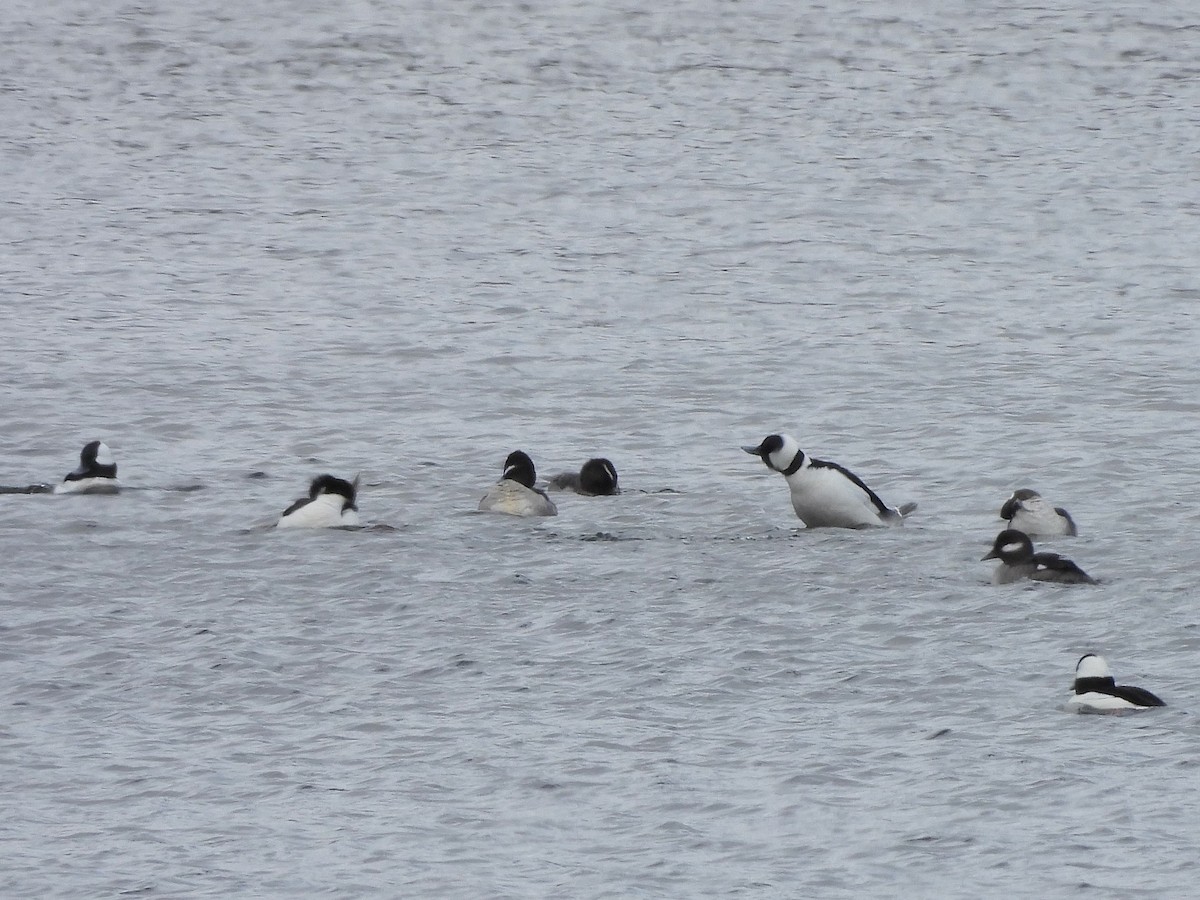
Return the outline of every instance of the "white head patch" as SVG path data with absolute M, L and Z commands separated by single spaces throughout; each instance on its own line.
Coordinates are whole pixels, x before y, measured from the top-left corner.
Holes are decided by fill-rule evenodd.
M 1023 542 L 1012 542 L 1001 546 L 1001 552 L 1007 554 L 1013 554 L 1021 551 L 1024 546 Z
M 800 450 L 798 442 L 788 434 L 781 434 L 782 446 L 777 450 L 769 454 L 770 464 L 778 471 L 782 471 L 790 467 Z
M 1089 654 L 1082 657 L 1078 662 L 1075 675 L 1077 679 L 1090 678 L 1111 678 L 1111 672 L 1105 660 L 1101 657 L 1094 654 Z
M 103 466 L 115 465 L 115 460 L 109 447 L 105 443 L 100 442 L 96 451 L 96 464 Z

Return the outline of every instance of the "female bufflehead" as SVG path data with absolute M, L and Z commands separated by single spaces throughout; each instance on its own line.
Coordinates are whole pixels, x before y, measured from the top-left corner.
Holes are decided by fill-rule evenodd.
M 996 584 L 1008 584 L 1022 579 L 1069 584 L 1094 584 L 1098 583 L 1072 561 L 1055 553 L 1047 552 L 1034 552 L 1032 541 L 1024 532 L 1007 529 L 998 534 L 991 551 L 981 560 L 998 559 L 1000 563 L 993 573 L 992 582 Z
M 890 508 L 859 478 L 847 469 L 836 463 L 811 458 L 801 451 L 796 441 L 789 435 L 774 434 L 765 438 L 757 447 L 743 446 L 745 452 L 760 457 L 768 468 L 784 475 L 790 488 L 792 504 L 797 515 L 809 527 L 833 527 L 856 528 L 902 524 L 905 517 L 918 508 L 915 503 L 904 504 L 898 508 Z
M 560 473 L 548 479 L 550 488 L 556 490 L 569 490 L 586 496 L 605 496 L 619 494 L 618 477 L 614 464 L 606 458 L 593 458 L 584 463 L 579 473 Z
M 1036 492 L 1030 489 L 1019 489 L 1001 506 L 1000 517 L 1008 521 L 1008 527 L 1025 533 L 1031 536 L 1074 536 L 1078 533 L 1076 525 L 1068 512 L 1063 507 L 1053 507 Z
M 317 528 L 358 526 L 360 522 L 356 504 L 358 477 L 354 483 L 326 474 L 313 479 L 310 485 L 308 497 L 298 499 L 282 513 L 277 524 L 279 528 L 302 527 Z
M 480 501 L 478 508 L 482 511 L 490 511 L 519 516 L 557 516 L 556 506 L 542 490 L 535 488 L 536 474 L 534 465 L 530 457 L 522 451 L 514 451 L 506 458 L 501 480 L 489 490 Z
M 1137 687 L 1116 684 L 1104 658 L 1094 654 L 1084 654 L 1077 663 L 1072 695 L 1065 705 L 1068 711 L 1084 713 L 1119 713 L 1126 710 L 1136 710 L 1165 706 L 1164 701 L 1148 691 Z
M 64 481 L 54 488 L 54 494 L 107 494 L 120 492 L 120 484 L 117 478 L 117 467 L 112 453 L 109 447 L 101 441 L 92 441 L 85 445 L 80 454 L 80 466 L 65 476 Z

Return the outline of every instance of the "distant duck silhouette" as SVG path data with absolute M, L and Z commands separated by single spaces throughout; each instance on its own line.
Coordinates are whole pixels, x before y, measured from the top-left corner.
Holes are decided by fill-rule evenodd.
M 1035 491 L 1028 489 L 1018 489 L 1003 504 L 1000 513 L 1001 518 L 1007 520 L 1011 529 L 1023 532 L 1031 537 L 1040 536 L 1075 536 L 1078 528 L 1069 513 L 1063 507 L 1053 507 Z
M 282 513 L 277 523 L 277 528 L 329 528 L 358 526 L 360 522 L 356 501 L 358 478 L 353 483 L 325 473 L 313 479 L 310 485 L 308 496 L 297 500 Z
M 530 456 L 519 450 L 509 454 L 505 461 L 502 478 L 488 490 L 479 503 L 478 510 L 495 512 L 518 516 L 557 516 L 557 508 L 544 491 L 535 488 L 536 471 Z
M 758 446 L 742 446 L 745 452 L 760 457 L 769 469 L 784 475 L 790 490 L 792 505 L 797 515 L 809 528 L 824 527 L 860 528 L 903 524 L 904 518 L 918 508 L 915 503 L 904 504 L 898 508 L 890 508 L 855 474 L 837 463 L 811 458 L 802 451 L 794 438 L 785 434 L 775 434 L 767 436 Z
M 982 560 L 998 559 L 1001 563 L 994 571 L 992 580 L 994 584 L 1006 584 L 1025 579 L 1066 584 L 1095 584 L 1096 582 L 1071 560 L 1050 552 L 1034 552 L 1032 541 L 1025 533 L 1010 528 L 998 533 L 991 550 Z
M 66 475 L 63 481 L 54 487 L 54 494 L 110 494 L 119 492 L 121 486 L 117 478 L 117 466 L 110 448 L 104 443 L 98 440 L 87 443 L 82 449 L 80 455 L 80 465 L 74 470 Z
M 1122 685 L 1116 685 L 1106 662 L 1102 657 L 1091 653 L 1083 655 L 1077 663 L 1072 695 L 1065 706 L 1070 711 L 1085 713 L 1118 713 L 1128 710 L 1139 710 L 1167 705 L 1160 698 L 1148 691 L 1137 687 Z
M 551 489 L 572 491 L 587 496 L 602 496 L 619 494 L 618 477 L 615 467 L 607 458 L 593 458 L 584 463 L 579 473 L 562 473 L 552 476 L 548 482 Z

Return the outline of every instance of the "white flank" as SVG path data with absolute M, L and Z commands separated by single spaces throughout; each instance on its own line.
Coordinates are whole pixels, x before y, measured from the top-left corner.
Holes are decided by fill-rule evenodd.
M 865 492 L 836 469 L 805 467 L 787 477 L 793 506 L 797 515 L 809 527 L 838 527 L 857 528 L 884 525 L 878 510 Z
M 55 486 L 54 493 L 62 495 L 73 494 L 118 494 L 121 486 L 119 481 L 114 478 L 94 477 L 63 482 Z
M 354 510 L 342 510 L 345 499 L 340 495 L 322 494 L 289 515 L 281 517 L 277 524 L 278 528 L 291 528 L 295 527 L 314 528 L 344 527 L 360 525 L 358 513 Z
M 1139 706 L 1119 697 L 1097 692 L 1090 692 L 1083 694 L 1073 694 L 1064 706 L 1068 711 L 1082 713 L 1118 713 L 1122 711 L 1145 709 L 1150 707 Z

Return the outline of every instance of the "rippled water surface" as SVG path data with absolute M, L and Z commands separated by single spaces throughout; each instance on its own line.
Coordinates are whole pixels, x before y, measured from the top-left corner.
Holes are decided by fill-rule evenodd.
M 4 896 L 808 897 L 905 896 L 1171 897 L 1191 894 L 1200 791 L 1197 723 L 1198 331 L 1200 33 L 1190 4 L 702 3 L 143 2 L 14 2 L 0 36 L 0 209 L 6 337 L 0 359 L 0 484 L 56 482 L 93 437 L 112 445 L 128 490 L 117 497 L 1 496 L 0 769 L 7 801 L 0 852 Z M 854 469 L 893 504 L 916 499 L 921 509 L 903 530 L 806 533 L 791 511 L 784 481 L 738 449 L 776 430 Z M 1101 579 L 1099 587 L 990 586 L 985 563 L 1004 497 L 1024 485 L 1071 509 L 1082 536 L 1045 542 Z M 475 503 L 518 446 L 549 476 L 600 454 L 614 460 L 626 492 L 615 498 L 560 497 L 558 517 L 534 522 L 475 513 Z M 274 518 L 320 472 L 362 476 L 362 532 L 275 533 Z M 1168 709 L 1115 719 L 1062 712 L 1076 658 L 1103 652 L 1119 678 L 1163 695 Z

